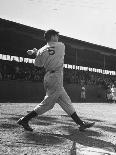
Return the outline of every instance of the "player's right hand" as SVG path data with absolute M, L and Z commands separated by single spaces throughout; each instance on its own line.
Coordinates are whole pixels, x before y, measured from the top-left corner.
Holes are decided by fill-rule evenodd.
M 33 51 L 35 54 L 39 51 L 35 48 L 34 47 Z
M 31 55 L 35 52 L 33 50 L 29 50 L 27 51 L 28 55 Z

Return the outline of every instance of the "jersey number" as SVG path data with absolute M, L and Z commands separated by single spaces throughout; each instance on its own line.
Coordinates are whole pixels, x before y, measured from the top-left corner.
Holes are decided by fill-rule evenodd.
M 55 49 L 54 48 L 56 47 L 48 47 L 47 50 L 49 54 L 50 55 L 54 55 L 55 53 Z

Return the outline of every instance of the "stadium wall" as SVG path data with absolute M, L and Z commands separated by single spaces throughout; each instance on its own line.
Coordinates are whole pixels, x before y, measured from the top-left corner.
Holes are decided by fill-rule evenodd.
M 0 81 L 0 102 L 31 102 L 41 102 L 41 101 L 45 95 L 45 93 L 44 89 L 43 84 L 38 82 L 24 81 Z M 106 101 L 105 96 L 105 91 L 102 87 L 98 86 L 86 86 L 86 90 L 87 102 L 104 102 Z M 73 84 L 65 84 L 64 86 L 71 98 L 72 102 L 81 102 L 80 94 L 81 92 L 81 88 L 79 85 Z

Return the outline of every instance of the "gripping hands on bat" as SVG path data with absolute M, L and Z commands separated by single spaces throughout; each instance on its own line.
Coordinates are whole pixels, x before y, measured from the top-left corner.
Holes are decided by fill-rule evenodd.
M 35 54 L 36 55 L 38 51 L 35 47 L 33 50 L 29 50 L 27 51 L 28 55 L 32 55 Z

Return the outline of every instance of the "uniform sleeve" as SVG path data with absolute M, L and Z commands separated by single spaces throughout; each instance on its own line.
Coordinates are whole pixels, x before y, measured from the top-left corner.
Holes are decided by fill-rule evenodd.
M 43 67 L 42 58 L 42 54 L 40 54 L 39 50 L 35 59 L 34 65 L 38 67 Z
M 64 53 L 65 56 L 65 47 L 64 43 L 62 43 L 62 46 Z
M 57 46 L 58 44 L 58 50 L 62 52 L 63 55 L 65 55 L 65 47 L 64 43 L 60 42 L 58 42 Z

